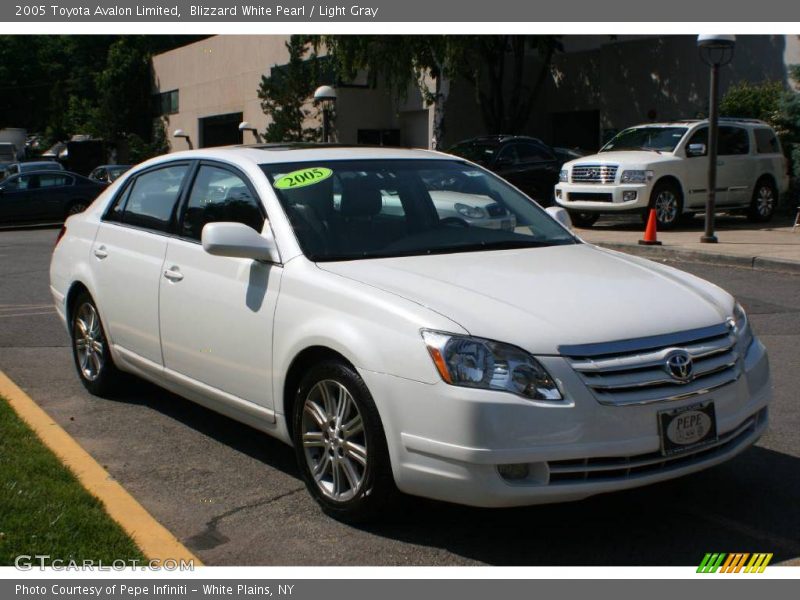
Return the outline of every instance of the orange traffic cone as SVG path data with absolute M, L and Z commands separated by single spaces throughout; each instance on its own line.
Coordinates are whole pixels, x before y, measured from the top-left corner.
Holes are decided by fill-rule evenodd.
M 644 239 L 641 239 L 637 242 L 641 245 L 661 245 L 661 241 L 657 241 L 657 223 L 656 212 L 654 208 L 650 208 L 648 220 L 644 236 Z

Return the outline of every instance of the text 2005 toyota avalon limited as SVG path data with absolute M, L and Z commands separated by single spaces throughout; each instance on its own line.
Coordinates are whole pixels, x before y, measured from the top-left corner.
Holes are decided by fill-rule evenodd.
M 424 151 L 291 146 L 219 148 L 173 154 L 149 161 L 121 176 L 86 212 L 69 218 L 51 258 L 52 294 L 70 333 L 78 375 L 90 392 L 104 396 L 118 383 L 120 370 L 133 373 L 292 444 L 309 491 L 328 513 L 344 519 L 364 518 L 383 511 L 397 491 L 476 506 L 508 506 L 572 500 L 669 479 L 723 462 L 753 444 L 766 429 L 771 380 L 765 348 L 753 334 L 744 310 L 726 291 L 683 272 L 580 242 L 564 224 L 561 209 L 544 210 L 493 174 L 456 157 Z

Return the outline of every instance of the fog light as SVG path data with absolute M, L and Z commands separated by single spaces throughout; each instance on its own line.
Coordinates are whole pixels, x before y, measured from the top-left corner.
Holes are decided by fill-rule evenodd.
M 556 189 L 555 192 L 556 198 L 561 199 L 562 197 L 562 190 L 558 189 Z
M 497 469 L 501 477 L 510 481 L 517 481 L 527 479 L 530 473 L 529 466 L 526 462 L 522 464 L 512 464 L 498 465 Z
M 624 191 L 623 194 L 623 201 L 627 202 L 629 201 L 633 201 L 637 199 L 637 191 Z

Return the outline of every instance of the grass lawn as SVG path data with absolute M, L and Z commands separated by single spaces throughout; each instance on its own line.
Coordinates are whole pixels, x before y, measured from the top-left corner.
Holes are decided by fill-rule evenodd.
M 144 560 L 142 553 L 116 522 L 107 515 L 100 501 L 87 492 L 68 469 L 63 465 L 16 414 L 4 398 L 0 397 L 0 566 L 13 565 L 17 555 L 49 555 L 53 559 L 81 561 L 85 559 L 102 560 L 106 565 L 115 560 Z

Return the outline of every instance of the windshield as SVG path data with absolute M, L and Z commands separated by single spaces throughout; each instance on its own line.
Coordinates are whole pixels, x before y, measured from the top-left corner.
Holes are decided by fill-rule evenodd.
M 458 143 L 446 152 L 466 159 L 484 166 L 489 166 L 494 158 L 500 146 L 496 141 L 488 140 L 472 140 L 470 141 Z
M 689 129 L 685 127 L 639 127 L 625 130 L 618 134 L 602 148 L 600 152 L 627 150 L 643 150 L 667 152 L 672 152 Z
M 577 243 L 575 238 L 528 198 L 492 174 L 460 161 L 432 160 L 360 160 L 356 161 L 327 161 L 260 166 L 268 177 L 291 223 L 304 254 L 314 261 L 329 261 L 534 247 Z

